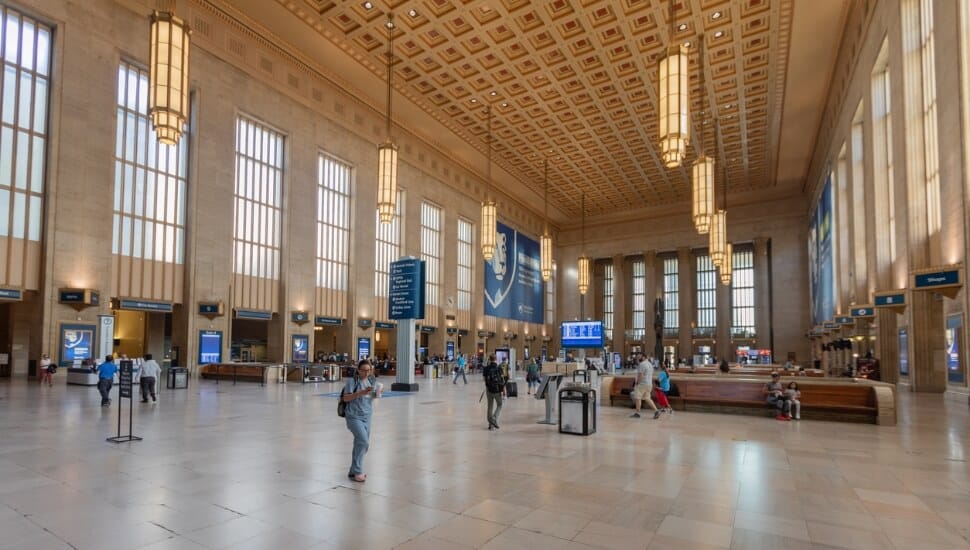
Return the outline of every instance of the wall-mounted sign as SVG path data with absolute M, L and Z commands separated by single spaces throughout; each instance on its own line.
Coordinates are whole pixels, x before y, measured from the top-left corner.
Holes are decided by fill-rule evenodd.
M 303 334 L 292 334 L 292 361 L 295 363 L 308 363 L 309 347 L 309 339 L 307 335 Z
M 208 330 L 201 330 L 199 333 L 199 341 L 198 364 L 200 365 L 220 363 L 222 359 L 222 347 L 223 335 L 222 331 Z
M 536 340 L 536 336 L 534 335 L 526 335 L 524 338 L 525 341 L 531 342 Z
M 420 331 L 424 333 L 432 333 L 436 332 L 436 327 L 432 326 L 430 326 L 422 325 Z
M 469 331 L 465 329 L 459 329 L 458 331 L 458 335 L 461 336 L 467 336 L 469 333 Z
M 100 304 L 100 296 L 99 292 L 89 289 L 61 288 L 58 292 L 58 302 L 64 304 L 80 309 L 90 306 L 96 306 Z
M 343 318 L 337 318 L 321 316 L 315 316 L 314 321 L 315 325 L 338 326 L 343 325 Z
M 378 322 L 374 324 L 377 329 L 385 330 L 389 330 L 397 328 L 395 323 L 383 322 Z
M 223 301 L 218 301 L 216 302 L 198 302 L 198 314 L 204 316 L 211 318 L 224 316 L 225 312 Z
M 19 289 L 7 288 L 0 288 L 0 301 L 18 301 L 22 300 L 23 295 L 23 291 Z
M 450 335 L 457 334 L 459 330 L 455 327 L 447 327 L 446 330 L 446 334 Z
M 373 323 L 372 319 L 368 318 L 358 318 L 358 327 L 363 328 L 370 328 L 373 324 Z
M 455 358 L 455 341 L 448 341 L 446 344 L 446 361 L 453 361 Z
M 98 329 L 96 350 L 94 357 L 104 357 L 113 353 L 114 337 L 114 330 L 115 318 L 111 315 L 99 315 Z
M 838 323 L 834 322 L 826 322 L 824 323 L 823 324 L 823 328 L 827 330 L 831 330 L 838 329 L 840 325 Z
M 94 351 L 95 335 L 98 326 L 91 324 L 61 324 L 59 328 L 59 355 L 58 364 L 65 367 L 74 364 L 75 360 L 92 359 Z
M 850 316 L 837 316 L 835 319 L 835 323 L 842 325 L 850 325 L 854 324 L 855 320 Z
M 309 321 L 309 313 L 306 311 L 291 311 L 291 322 L 301 325 Z
M 956 268 L 936 270 L 931 272 L 913 273 L 913 288 L 916 290 L 935 290 L 945 288 L 957 287 L 962 285 L 960 270 Z
M 906 291 L 902 290 L 895 290 L 891 291 L 878 291 L 873 294 L 874 308 L 889 308 L 894 309 L 898 312 L 904 311 L 907 305 Z
M 370 350 L 371 340 L 367 337 L 359 337 L 357 340 L 357 355 L 358 361 L 369 357 L 371 353 Z
M 477 334 L 478 334 L 478 337 L 483 338 L 490 338 L 495 336 L 495 333 L 491 331 L 481 330 L 479 330 Z
M 858 306 L 850 308 L 850 315 L 854 318 L 862 318 L 873 317 L 875 314 L 873 306 L 869 305 L 864 306 Z
M 169 313 L 173 311 L 173 303 L 169 302 L 129 298 L 119 298 L 114 301 L 114 309 L 138 311 L 151 312 L 160 312 Z
M 393 320 L 414 319 L 423 319 L 425 315 L 425 298 L 424 293 L 426 282 L 425 262 L 416 258 L 406 258 L 390 263 L 388 311 L 388 317 Z
M 273 315 L 272 311 L 263 310 L 241 309 L 236 308 L 234 312 L 235 318 L 239 319 L 254 320 L 271 320 Z

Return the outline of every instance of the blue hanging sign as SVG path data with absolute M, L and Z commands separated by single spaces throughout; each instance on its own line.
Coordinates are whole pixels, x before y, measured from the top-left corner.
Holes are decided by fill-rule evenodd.
M 904 291 L 896 293 L 876 294 L 874 297 L 874 307 L 904 307 L 906 304 L 906 296 Z
M 850 310 L 850 315 L 855 318 L 864 318 L 873 317 L 875 314 L 873 306 L 859 306 L 857 307 L 852 307 Z
M 390 263 L 388 317 L 393 320 L 414 319 L 423 319 L 425 315 L 425 305 L 424 294 L 426 278 L 425 262 L 415 258 L 406 258 Z
M 198 311 L 199 315 L 210 317 L 224 316 L 224 304 L 221 302 L 198 302 Z
M 850 316 L 837 316 L 835 319 L 835 323 L 842 325 L 850 325 L 854 324 L 855 320 Z
M 457 334 L 458 334 L 458 329 L 454 327 L 447 327 L 446 330 L 446 334 L 450 335 Z
M 824 323 L 823 324 L 823 328 L 827 330 L 839 329 L 839 324 L 835 322 L 826 322 Z
M 378 329 L 387 330 L 395 329 L 396 327 L 396 323 L 382 322 L 376 322 L 374 326 Z
M 540 267 L 540 251 L 538 242 L 526 237 L 517 231 L 501 223 L 496 223 L 496 245 L 493 259 L 484 263 L 484 314 L 492 316 L 539 324 L 543 323 L 543 286 Z
M 314 320 L 316 325 L 322 325 L 339 326 L 343 324 L 343 318 L 336 318 L 321 316 L 316 316 Z
M 23 293 L 21 289 L 4 288 L 0 288 L 0 301 L 18 301 L 22 300 Z
M 151 312 L 173 312 L 173 302 L 168 302 L 154 301 L 138 299 L 123 298 L 119 300 L 117 309 Z
M 944 270 L 927 273 L 914 274 L 913 288 L 917 290 L 930 290 L 940 288 L 951 287 L 960 285 L 960 272 L 956 269 Z
M 309 313 L 306 311 L 291 311 L 291 322 L 299 324 L 306 323 L 309 319 Z
M 432 333 L 436 332 L 436 327 L 432 326 L 428 326 L 422 325 L 420 331 L 424 333 Z
M 240 309 L 235 309 L 235 318 L 239 319 L 258 320 L 271 320 L 273 313 L 270 311 L 262 310 Z

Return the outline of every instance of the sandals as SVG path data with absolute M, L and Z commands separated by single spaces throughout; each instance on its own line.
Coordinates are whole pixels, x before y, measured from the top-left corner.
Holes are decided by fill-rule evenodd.
M 348 474 L 348 478 L 356 482 L 365 482 L 366 480 L 366 474 L 358 474 L 356 475 Z

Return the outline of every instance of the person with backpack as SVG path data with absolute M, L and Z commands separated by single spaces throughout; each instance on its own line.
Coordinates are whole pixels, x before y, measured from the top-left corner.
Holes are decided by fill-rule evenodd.
M 537 358 L 526 366 L 526 379 L 528 386 L 527 393 L 532 394 L 534 390 L 538 389 L 540 378 L 540 368 L 539 359 Z
M 346 384 L 341 394 L 341 400 L 346 404 L 343 411 L 347 427 L 354 437 L 352 459 L 348 476 L 352 480 L 356 482 L 366 482 L 366 475 L 363 471 L 363 461 L 369 447 L 369 438 L 371 426 L 372 408 L 372 398 L 380 397 L 382 388 L 376 385 L 372 376 L 373 368 L 367 358 L 359 361 L 355 375 Z
M 489 425 L 488 430 L 494 430 L 499 429 L 498 420 L 502 409 L 505 390 L 507 379 L 503 374 L 501 369 L 495 360 L 495 356 L 490 354 L 489 361 L 483 371 L 483 376 L 485 383 L 485 392 L 487 396 L 487 420 Z
M 52 386 L 53 375 L 56 371 L 56 366 L 50 358 L 49 354 L 44 353 L 42 356 L 40 362 L 40 383 L 42 386 L 46 380 L 48 386 Z

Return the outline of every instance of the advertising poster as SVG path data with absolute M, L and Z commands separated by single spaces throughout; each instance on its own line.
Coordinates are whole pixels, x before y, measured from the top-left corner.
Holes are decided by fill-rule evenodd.
M 307 335 L 297 334 L 292 334 L 292 361 L 299 364 L 308 362 L 308 351 L 309 347 Z
M 371 341 L 369 337 L 359 337 L 357 343 L 357 357 L 358 361 L 364 359 L 368 358 L 371 354 L 370 350 L 371 348 Z
M 448 341 L 446 344 L 446 360 L 450 362 L 455 359 L 455 341 Z
M 484 314 L 492 316 L 539 324 L 543 323 L 543 288 L 540 266 L 540 249 L 538 243 L 501 223 L 497 223 L 496 248 L 493 260 L 484 263 Z
M 203 365 L 208 364 L 221 363 L 223 331 L 203 330 L 199 332 L 199 353 L 198 364 Z
M 75 360 L 89 359 L 93 358 L 93 353 L 94 337 L 96 329 L 96 325 L 79 324 L 65 324 L 61 325 L 60 350 L 60 357 L 59 364 L 62 366 L 68 366 L 73 364 Z
M 909 373 L 908 354 L 908 329 L 904 328 L 898 330 L 899 358 L 899 374 L 907 377 Z
M 959 384 L 961 385 L 965 383 L 965 374 L 961 366 L 959 354 L 959 341 L 962 331 L 962 317 L 958 315 L 947 317 L 945 334 L 948 382 L 952 384 Z
M 810 287 L 812 295 L 812 304 L 813 324 L 817 325 L 832 318 L 835 312 L 833 249 L 833 213 L 831 177 L 827 179 L 815 210 L 810 219 L 808 246 L 810 274 Z

